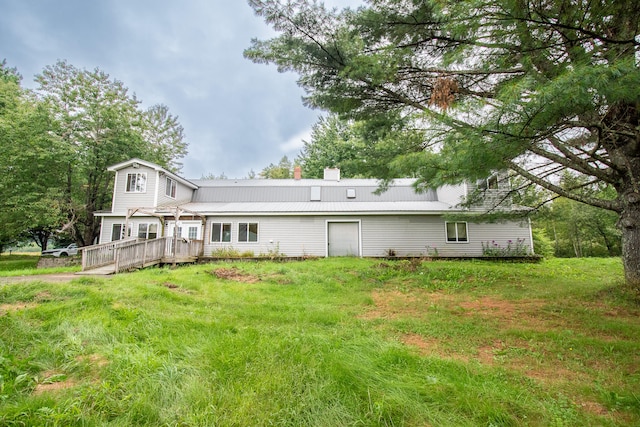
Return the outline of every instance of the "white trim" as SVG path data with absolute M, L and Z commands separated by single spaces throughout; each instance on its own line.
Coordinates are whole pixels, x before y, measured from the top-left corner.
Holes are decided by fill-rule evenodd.
M 199 186 L 193 183 L 188 180 L 177 175 L 167 170 L 156 164 L 135 158 L 108 167 L 107 170 L 117 172 L 117 171 L 131 166 L 135 163 L 146 167 L 150 169 L 163 172 L 169 175 L 173 178 L 187 186 L 193 189 L 199 188 Z
M 154 194 L 154 199 L 153 206 L 158 206 L 158 202 L 160 187 L 160 172 L 158 171 L 156 171 L 156 177 L 155 182 L 156 182 Z
M 115 206 L 116 208 L 116 195 L 118 192 L 117 186 L 118 180 L 118 171 L 116 171 L 115 174 L 113 190 L 112 203 L 111 208 L 112 212 Z M 95 217 L 95 212 L 94 215 Z
M 164 188 L 165 192 L 164 195 L 169 198 L 175 200 L 177 197 L 177 190 L 178 182 L 173 178 L 169 176 L 165 175 L 164 176 L 164 181 L 165 179 Z M 171 188 L 175 188 L 175 194 L 171 196 Z M 170 180 L 173 185 L 168 185 Z
M 127 172 L 125 184 L 125 189 L 124 189 L 126 194 L 146 194 L 147 192 L 148 176 L 147 172 Z M 144 191 L 135 191 L 138 187 L 138 176 L 144 176 Z M 133 191 L 128 189 L 129 185 L 129 175 L 136 175 L 135 184 Z
M 102 234 L 104 231 L 104 217 L 101 217 L 100 224 L 100 232 L 99 237 L 98 244 L 102 244 Z
M 358 257 L 363 257 L 362 253 L 363 249 L 362 244 L 362 230 L 361 219 L 348 219 L 342 220 L 330 219 L 326 219 L 325 222 L 325 257 L 329 258 L 329 223 L 358 223 Z
M 210 230 L 209 237 L 209 243 L 214 244 L 228 244 L 233 242 L 233 222 L 228 222 L 218 221 L 212 220 L 214 221 L 208 221 Z M 220 235 L 220 239 L 222 239 L 224 229 L 224 225 L 229 225 L 230 230 L 229 241 L 220 240 L 215 242 L 213 239 L 213 224 L 221 224 Z
M 445 221 L 444 224 L 444 231 L 445 243 L 448 244 L 469 244 L 471 239 L 470 239 L 468 222 L 466 221 Z M 458 240 L 458 235 L 457 224 L 456 226 L 456 240 L 451 242 L 448 238 L 447 229 L 447 224 L 451 223 L 456 224 L 463 223 L 465 224 L 466 234 L 466 241 L 462 241 Z
M 527 218 L 528 222 L 529 233 L 530 243 L 530 251 L 533 256 L 535 253 L 533 237 L 532 233 L 531 218 Z

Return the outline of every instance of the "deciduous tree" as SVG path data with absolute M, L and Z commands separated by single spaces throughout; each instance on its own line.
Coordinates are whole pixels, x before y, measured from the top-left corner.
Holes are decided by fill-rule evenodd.
M 2 153 L 0 157 L 0 220 L 2 224 L 0 238 L 3 244 L 14 243 L 27 237 L 32 237 L 42 248 L 46 249 L 49 238 L 59 227 L 64 217 L 60 204 L 62 176 L 59 172 L 60 145 L 55 137 L 49 134 L 50 118 L 46 109 L 34 96 L 20 86 L 21 78 L 15 69 L 6 67 L 4 60 L 0 65 L 0 149 Z

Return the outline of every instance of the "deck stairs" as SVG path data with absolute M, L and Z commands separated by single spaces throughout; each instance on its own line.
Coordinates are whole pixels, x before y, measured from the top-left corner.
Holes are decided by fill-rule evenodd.
M 78 274 L 87 275 L 108 275 L 147 267 L 160 264 L 173 264 L 195 262 L 202 255 L 203 241 L 199 240 L 188 240 L 180 238 L 166 237 L 155 239 L 141 239 L 137 238 L 120 240 L 113 242 L 89 246 L 82 248 L 82 271 Z

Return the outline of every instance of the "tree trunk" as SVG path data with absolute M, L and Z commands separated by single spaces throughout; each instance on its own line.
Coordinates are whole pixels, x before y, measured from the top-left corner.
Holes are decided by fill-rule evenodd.
M 640 193 L 633 192 L 626 197 L 625 208 L 621 215 L 619 223 L 622 231 L 622 255 L 624 267 L 625 278 L 627 285 L 640 292 Z

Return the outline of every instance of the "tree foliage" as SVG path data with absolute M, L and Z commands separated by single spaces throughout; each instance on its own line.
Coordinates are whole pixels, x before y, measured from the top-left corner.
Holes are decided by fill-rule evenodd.
M 175 173 L 179 172 L 182 166 L 179 160 L 187 154 L 187 145 L 185 141 L 184 129 L 178 121 L 178 117 L 170 114 L 167 106 L 163 104 L 158 104 L 152 106 L 145 111 L 142 116 L 143 120 L 143 131 L 142 136 L 144 141 L 151 146 L 151 157 L 161 164 L 166 165 L 167 168 Z
M 62 178 L 59 167 L 59 141 L 48 132 L 51 123 L 48 111 L 29 93 L 20 87 L 21 78 L 15 69 L 6 69 L 4 61 L 0 66 L 0 136 L 0 147 L 3 154 L 0 158 L 0 191 L 2 195 L 0 202 L 0 220 L 3 224 L 0 239 L 4 245 L 13 244 L 27 237 L 37 237 L 36 242 L 45 249 L 50 236 L 59 228 L 64 216 L 60 201 L 61 197 L 60 186 Z
M 408 121 L 396 115 L 377 116 L 367 121 L 344 120 L 334 114 L 327 117 L 322 117 L 313 127 L 310 141 L 305 141 L 302 151 L 295 161 L 301 165 L 304 177 L 323 178 L 324 167 L 339 167 L 343 178 L 383 178 L 414 177 L 413 172 L 408 170 L 402 175 L 395 174 L 392 168 L 394 159 L 410 146 L 421 146 L 422 140 Z
M 408 146 L 393 161 L 389 173 L 401 176 L 412 174 L 427 186 L 485 177 L 495 170 L 509 169 L 534 184 L 569 199 L 616 212 L 623 235 L 625 273 L 628 283 L 640 288 L 640 71 L 637 65 L 640 27 L 640 2 L 629 0 L 578 1 L 574 0 L 480 0 L 444 1 L 370 0 L 367 7 L 342 11 L 328 10 L 315 1 L 249 0 L 250 5 L 281 35 L 266 41 L 254 40 L 244 55 L 257 62 L 277 64 L 279 70 L 299 72 L 299 84 L 307 91 L 306 104 L 335 112 L 345 117 L 365 119 L 396 113 L 412 121 L 423 140 L 422 147 Z M 613 198 L 589 194 L 559 179 L 564 170 L 586 179 L 586 185 L 602 182 L 616 191 Z
M 129 94 L 124 84 L 97 68 L 91 71 L 79 69 L 63 60 L 47 67 L 35 78 L 39 86 L 35 92 L 26 91 L 20 87 L 21 78 L 15 69 L 8 68 L 4 60 L 0 66 L 0 145 L 2 149 L 0 186 L 3 191 L 1 218 L 12 240 L 27 234 L 45 249 L 50 236 L 69 236 L 80 245 L 92 244 L 98 234 L 100 225 L 93 215 L 95 211 L 109 208 L 112 197 L 113 178 L 106 169 L 111 165 L 133 157 L 140 157 L 174 169 L 179 167 L 178 159 L 187 153 L 182 127 L 163 104 L 142 112 L 139 100 Z
M 288 179 L 293 177 L 293 165 L 287 156 L 283 156 L 277 165 L 271 164 L 263 169 L 259 174 L 260 178 L 271 179 Z

